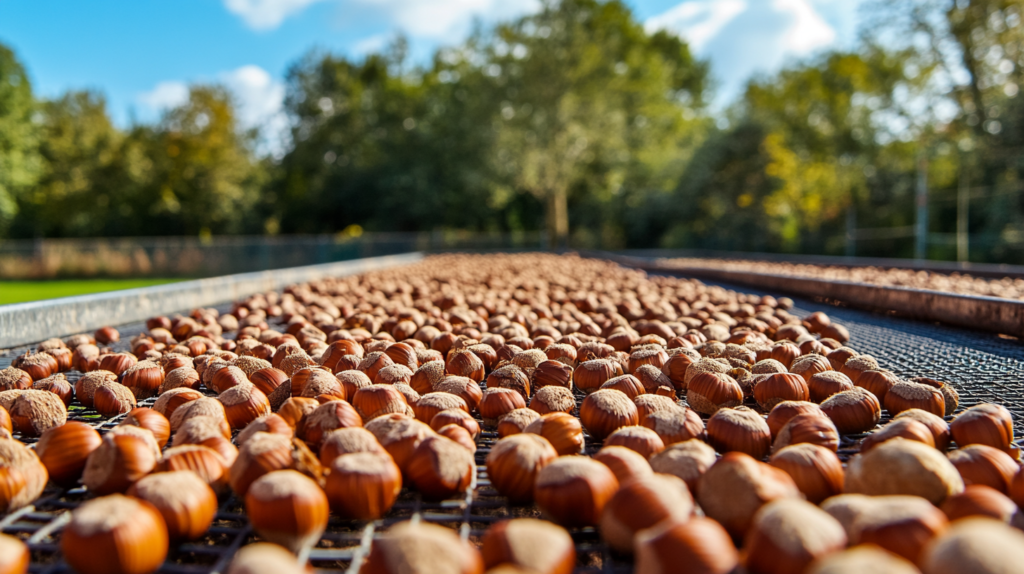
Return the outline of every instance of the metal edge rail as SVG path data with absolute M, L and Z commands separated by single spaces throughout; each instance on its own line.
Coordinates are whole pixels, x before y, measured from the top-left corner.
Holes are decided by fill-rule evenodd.
M 25 303 L 0 306 L 0 349 L 13 347 L 43 340 L 47 338 L 91 331 L 108 324 L 122 324 L 141 321 L 153 316 L 233 301 L 258 292 L 280 289 L 291 284 L 306 282 L 328 277 L 346 276 L 418 262 L 425 256 L 421 251 L 404 254 L 223 276 L 148 287 Z
M 726 271 L 720 269 L 670 265 L 650 259 L 595 252 L 593 255 L 646 271 L 666 272 L 748 286 L 816 299 L 838 301 L 850 306 L 879 311 L 892 312 L 902 316 L 923 321 L 943 323 L 963 328 L 986 331 L 1024 338 L 1024 302 L 985 296 L 972 296 L 911 288 L 881 286 L 843 281 L 835 281 L 750 272 Z

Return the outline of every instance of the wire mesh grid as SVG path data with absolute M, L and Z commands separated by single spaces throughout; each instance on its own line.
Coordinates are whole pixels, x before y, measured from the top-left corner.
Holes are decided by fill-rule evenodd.
M 1024 347 L 1017 341 L 935 325 L 931 325 L 805 300 L 798 300 L 793 312 L 799 316 L 822 310 L 850 329 L 852 347 L 876 357 L 883 366 L 904 377 L 926 376 L 946 381 L 959 390 L 962 408 L 981 402 L 1000 403 L 1009 409 L 1018 425 L 1024 418 Z M 490 525 L 503 519 L 542 516 L 536 506 L 511 506 L 490 484 L 484 462 L 498 436 L 493 432 L 483 431 L 477 441 L 475 478 L 464 497 L 440 502 L 423 501 L 417 492 L 405 487 L 393 508 L 383 519 L 371 522 L 345 521 L 332 516 L 328 528 L 308 557 L 317 572 L 344 572 L 354 574 L 371 547 L 373 539 L 392 524 L 407 520 L 425 521 L 455 529 L 464 539 L 477 543 Z M 32 555 L 30 572 L 52 574 L 72 571 L 61 558 L 59 547 L 60 532 L 70 518 L 70 512 L 90 497 L 84 488 L 62 489 L 50 486 L 34 504 L 0 518 L 0 532 L 19 537 L 29 545 Z M 202 539 L 174 545 L 159 572 L 188 574 L 224 572 L 238 549 L 259 539 L 248 524 L 242 501 L 232 494 L 222 500 L 212 527 Z M 630 558 L 611 551 L 593 527 L 570 530 L 577 549 L 577 574 L 618 574 L 633 571 Z M 68 418 L 94 425 L 102 433 L 119 423 L 121 416 L 107 419 L 73 402 Z M 857 444 L 864 435 L 842 436 L 839 453 L 844 460 L 857 451 Z M 144 324 L 120 326 L 123 340 L 114 350 L 126 350 L 129 337 L 144 330 Z M 6 367 L 13 358 L 28 348 L 0 351 L 0 368 Z M 591 454 L 600 449 L 601 443 L 586 436 L 586 451 Z M 722 285 L 748 294 L 758 290 Z M 72 371 L 68 377 L 73 383 L 79 375 Z M 584 395 L 577 393 L 577 408 Z M 150 406 L 152 398 L 138 406 Z

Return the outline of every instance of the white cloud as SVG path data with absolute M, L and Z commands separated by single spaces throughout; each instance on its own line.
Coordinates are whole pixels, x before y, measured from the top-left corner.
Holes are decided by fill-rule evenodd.
M 256 30 L 264 30 L 277 28 L 288 16 L 299 12 L 309 5 L 320 0 L 223 0 L 225 7 L 231 12 L 241 17 L 247 25 Z
M 181 105 L 188 100 L 189 93 L 188 84 L 178 81 L 165 81 L 157 84 L 152 90 L 140 94 L 138 98 L 139 102 L 151 112 L 158 112 Z
M 363 56 L 382 51 L 387 45 L 393 35 L 389 33 L 384 33 L 367 37 L 356 42 L 351 49 L 352 53 L 358 56 Z
M 453 35 L 462 34 L 468 31 L 473 19 L 477 17 L 492 22 L 517 16 L 537 10 L 540 6 L 539 0 L 355 0 L 355 2 L 382 12 L 386 18 L 404 32 L 415 38 L 447 39 Z
M 785 51 L 798 55 L 804 55 L 832 44 L 836 39 L 836 30 L 819 15 L 808 0 L 774 0 L 773 7 L 780 12 L 789 13 L 792 17 L 792 23 L 784 33 L 782 45 Z
M 646 21 L 645 26 L 648 31 L 665 30 L 674 31 L 687 40 L 694 49 L 698 51 L 725 26 L 748 8 L 745 0 L 697 0 L 682 3 L 657 16 L 652 17 Z

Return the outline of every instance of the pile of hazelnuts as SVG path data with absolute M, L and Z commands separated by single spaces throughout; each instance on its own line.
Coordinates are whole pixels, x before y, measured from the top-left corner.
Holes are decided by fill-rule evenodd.
M 417 520 L 399 522 L 376 536 L 360 567 L 361 574 L 569 574 L 578 566 L 573 534 L 593 526 L 617 558 L 633 560 L 636 573 L 976 573 L 1017 571 L 1023 563 L 1024 485 L 1008 410 L 985 403 L 961 411 L 955 388 L 930 378 L 900 378 L 848 344 L 849 332 L 821 312 L 799 318 L 788 299 L 747 295 L 685 279 L 657 276 L 574 255 L 435 255 L 416 265 L 299 285 L 237 301 L 229 313 L 197 308 L 187 316 L 153 317 L 122 353 L 109 347 L 120 339 L 116 329 L 42 342 L 0 372 L 0 513 L 12 513 L 38 499 L 48 482 L 61 487 L 84 485 L 91 498 L 75 509 L 58 535 L 64 560 L 79 573 L 152 573 L 165 561 L 171 542 L 202 538 L 216 518 L 219 498 L 236 495 L 261 542 L 241 548 L 228 573 L 301 572 L 332 517 L 369 522 L 387 516 L 404 486 L 426 501 L 463 500 L 491 491 L 536 517 L 498 521 L 475 541 L 449 528 Z M 20 539 L 0 534 L 0 573 L 26 571 L 30 551 Z M 118 425 L 103 433 L 66 415 L 77 404 L 92 409 Z

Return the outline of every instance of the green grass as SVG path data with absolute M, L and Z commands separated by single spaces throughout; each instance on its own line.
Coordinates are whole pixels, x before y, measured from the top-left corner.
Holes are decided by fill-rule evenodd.
M 104 292 L 157 285 L 182 281 L 183 279 L 165 279 L 110 279 L 76 280 L 28 281 L 0 281 L 0 305 Z

